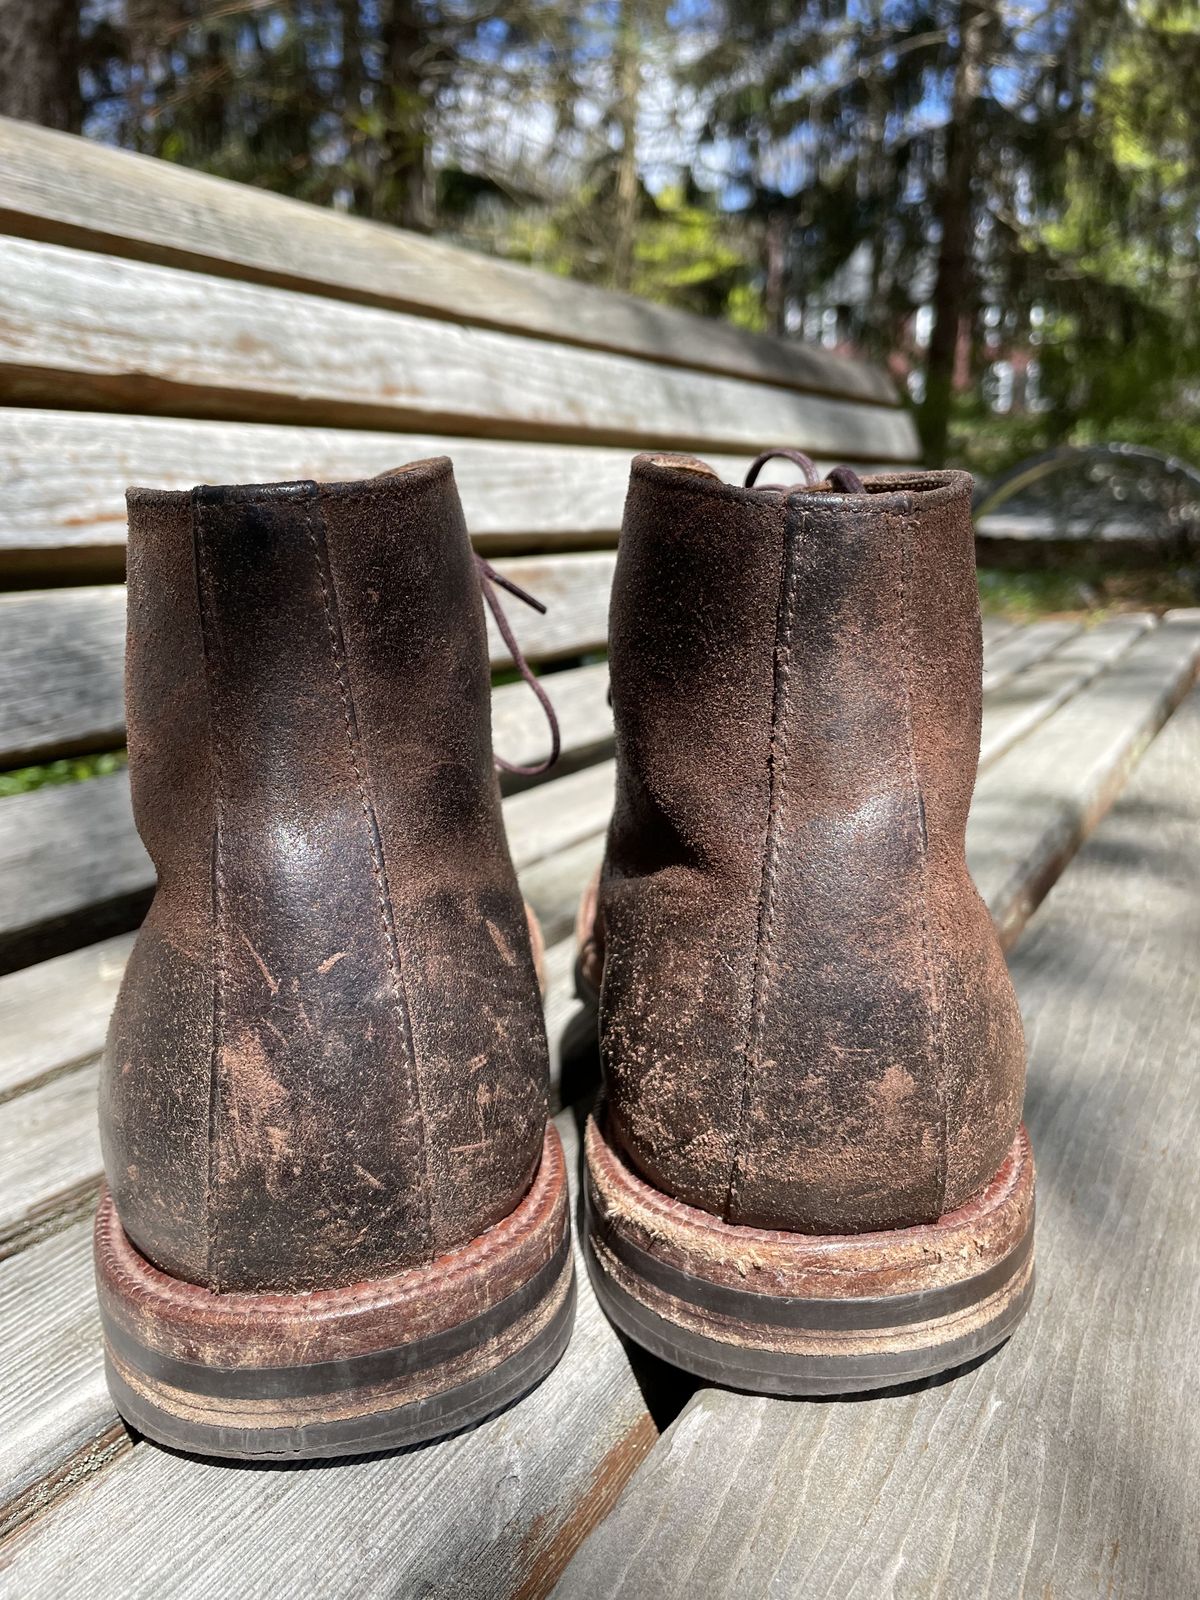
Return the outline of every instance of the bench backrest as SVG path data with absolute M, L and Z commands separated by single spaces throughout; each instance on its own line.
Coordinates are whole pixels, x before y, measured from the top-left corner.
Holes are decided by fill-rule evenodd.
M 648 448 L 697 450 L 732 477 L 764 443 L 791 443 L 818 457 L 870 465 L 914 460 L 915 430 L 884 373 L 823 351 L 752 334 L 475 255 L 467 251 L 44 130 L 0 119 L 0 682 L 0 771 L 122 746 L 124 487 L 365 476 L 429 454 L 451 454 L 475 543 L 550 605 L 547 617 L 513 617 L 530 659 L 556 670 L 549 687 L 564 717 L 568 771 L 605 755 L 610 733 L 602 661 L 608 593 L 630 453 Z M 132 829 L 126 775 L 119 773 L 0 799 L 0 972 L 135 925 L 151 892 L 152 872 Z M 497 746 L 512 758 L 532 760 L 545 740 L 531 697 L 512 684 L 496 691 Z

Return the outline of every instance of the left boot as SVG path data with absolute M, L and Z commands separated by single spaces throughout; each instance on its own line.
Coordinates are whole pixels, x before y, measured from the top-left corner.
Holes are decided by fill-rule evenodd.
M 107 1181 L 96 1219 L 96 1265 L 109 1387 L 123 1417 L 154 1440 L 180 1449 L 249 1459 L 340 1455 L 413 1444 L 476 1423 L 531 1389 L 563 1354 L 575 1305 L 566 1174 L 557 1132 L 547 1121 L 547 1049 L 530 933 L 505 838 L 490 736 L 490 667 L 479 578 L 448 461 L 437 459 L 373 481 L 130 492 L 128 723 L 134 818 L 158 872 L 157 892 L 126 969 L 105 1049 L 99 1114 Z

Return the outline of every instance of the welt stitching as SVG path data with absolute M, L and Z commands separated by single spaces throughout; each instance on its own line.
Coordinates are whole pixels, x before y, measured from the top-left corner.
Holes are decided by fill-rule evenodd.
M 935 1077 L 938 1099 L 938 1182 L 939 1209 L 944 1202 L 948 1170 L 948 1098 L 946 1093 L 943 1037 L 940 1017 L 941 1009 L 932 956 L 928 887 L 928 852 L 923 823 L 923 804 L 916 760 L 911 673 L 914 641 L 909 611 L 906 577 L 911 556 L 912 522 L 906 519 L 901 524 L 898 600 L 902 632 L 902 677 L 905 707 L 905 731 L 910 779 L 918 829 L 920 856 L 921 941 L 930 1016 L 930 1033 L 935 1065 Z
M 429 1188 L 427 1124 L 409 1012 L 401 976 L 399 952 L 377 821 L 369 800 L 358 756 L 358 742 L 340 629 L 335 619 L 332 571 L 328 567 L 327 552 L 315 526 L 311 501 L 306 500 L 302 507 L 303 523 L 315 555 L 329 642 L 330 656 L 342 706 L 348 761 L 354 777 L 367 834 L 383 934 L 383 941 L 393 995 L 400 1018 L 406 1051 L 412 1067 L 412 1085 L 418 1120 L 418 1180 L 424 1203 L 426 1240 L 430 1252 L 433 1247 L 432 1205 Z
M 214 600 L 211 556 L 207 546 L 207 509 L 202 502 L 193 501 L 193 544 L 202 648 L 204 656 L 209 743 L 212 756 L 213 798 L 212 885 L 213 927 L 212 935 L 214 988 L 209 1082 L 207 1188 L 206 1194 L 207 1272 L 216 1289 L 219 1228 L 216 1194 L 219 1176 L 218 1140 L 220 1051 L 224 1039 L 227 968 L 226 898 L 222 844 L 226 804 L 224 743 L 220 731 L 220 719 L 215 714 L 216 701 L 213 623 Z
M 750 1015 L 744 1048 L 742 1089 L 726 1199 L 727 1218 L 737 1197 L 738 1182 L 754 1077 L 758 1070 L 766 1008 L 776 965 L 773 940 L 776 909 L 782 809 L 786 788 L 789 749 L 787 712 L 790 700 L 791 650 L 799 566 L 796 554 L 801 528 L 806 530 L 807 518 L 788 498 L 775 647 L 774 685 L 772 699 L 768 817 L 760 891 Z

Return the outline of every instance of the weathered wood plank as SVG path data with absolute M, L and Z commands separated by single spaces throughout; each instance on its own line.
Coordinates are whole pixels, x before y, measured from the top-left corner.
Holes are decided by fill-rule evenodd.
M 903 460 L 914 455 L 914 427 L 909 413 L 668 367 L 620 356 L 211 277 L 0 236 L 0 272 L 6 287 L 5 315 L 0 322 L 0 399 L 41 406 L 63 405 L 159 414 L 443 431 L 481 436 L 735 450 L 759 447 L 763 439 L 786 437 L 803 448 Z
M 0 706 L 0 766 L 15 766 L 82 752 L 117 748 L 124 743 L 124 681 L 125 592 L 121 585 L 14 592 L 0 597 L 0 678 L 8 690 Z M 606 644 L 608 597 L 615 557 L 610 551 L 521 558 L 497 562 L 497 568 L 535 594 L 548 607 L 545 616 L 501 595 L 524 653 L 534 662 L 602 651 Z M 605 736 L 597 733 L 596 698 L 603 700 L 606 677 L 577 680 L 564 672 L 551 679 L 565 738 L 573 750 L 588 749 Z M 498 733 L 516 749 L 546 754 L 545 718 L 526 688 L 519 694 L 499 689 L 493 711 Z M 489 613 L 487 618 L 492 666 L 499 669 L 510 665 L 507 650 Z
M 0 800 L 0 974 L 136 925 L 148 904 L 154 878 L 149 860 L 133 827 L 127 772 L 117 773 Z
M 1009 634 L 997 642 L 987 652 L 984 664 L 983 685 L 985 693 L 997 689 L 1004 683 L 1036 662 L 1051 654 L 1082 630 L 1079 621 L 1051 620 L 1032 623 Z
M 338 481 L 372 476 L 408 461 L 451 454 L 467 520 L 475 545 L 486 553 L 615 545 L 630 468 L 631 448 L 537 444 L 360 431 L 10 408 L 0 410 L 0 574 L 121 577 L 124 563 L 126 485 L 138 483 L 183 490 L 198 482 L 237 483 L 306 479 Z M 728 481 L 741 482 L 753 451 L 737 455 L 711 455 L 707 459 Z
M 55 1078 L 0 1105 L 0 1170 L 4 1175 L 0 1190 L 0 1260 L 16 1253 L 40 1238 L 91 1212 L 98 1191 L 101 1162 L 96 1114 L 97 1070 L 93 1062 Z
M 812 347 L 776 340 L 475 254 L 439 241 L 365 222 L 157 161 L 3 119 L 0 123 L 0 228 L 11 234 L 228 275 L 480 326 L 515 330 L 560 342 L 627 352 L 668 363 L 889 404 L 897 401 L 893 384 L 880 369 Z
M 0 1524 L 0 1537 L 112 1458 L 118 1450 L 131 1448 L 131 1439 L 117 1419 L 105 1387 L 98 1348 L 99 1328 L 94 1296 L 90 1221 L 81 1221 L 0 1266 Z
M 109 1016 L 134 936 L 128 933 L 0 978 L 0 1102 L 95 1056 L 102 1047 Z
M 542 675 L 541 682 L 557 713 L 562 741 L 561 766 L 556 767 L 548 781 L 554 782 L 572 767 L 610 755 L 613 741 L 613 718 L 607 696 L 609 671 L 605 662 Z M 507 684 L 493 689 L 492 704 L 493 747 L 498 754 L 514 764 L 533 765 L 547 756 L 549 741 L 546 718 L 524 682 Z
M 623 1346 L 594 1301 L 579 1262 L 580 1298 L 574 1337 L 561 1364 L 530 1396 L 489 1423 L 428 1448 L 338 1463 L 244 1472 L 139 1443 L 8 1538 L 0 1561 L 8 1584 L 23 1595 L 203 1595 L 259 1592 L 357 1596 L 367 1594 L 545 1595 L 590 1527 L 603 1517 L 657 1435 Z M 43 1466 L 77 1447 L 81 1427 L 102 1430 L 115 1415 L 98 1407 L 99 1328 L 75 1300 L 61 1305 L 57 1315 L 85 1356 L 72 1371 L 76 1410 L 34 1423 Z M 579 1152 L 574 1118 L 568 1112 L 558 1118 L 573 1181 Z M 19 1449 L 0 1456 L 0 1480 L 12 1475 Z M 52 1394 L 52 1375 L 43 1368 L 37 1381 Z M 104 1551 L 99 1575 L 93 1555 Z
M 0 766 L 15 766 L 51 759 L 62 754 L 114 749 L 124 743 L 123 667 L 125 634 L 125 594 L 123 586 L 104 585 L 44 592 L 28 591 L 0 595 L 0 676 L 6 691 L 0 706 Z
M 560 1600 L 783 1596 L 1008 1597 L 1185 1596 L 1200 1592 L 1200 1414 L 1187 1389 L 1200 1361 L 1200 1197 L 1195 1158 L 1200 1122 L 1194 1072 L 1200 1055 L 1200 1009 L 1195 968 L 1200 929 L 1200 694 L 1195 693 L 1163 731 L 1120 800 L 1032 923 L 1012 962 L 1032 1048 L 1027 1113 L 1039 1166 L 1038 1287 L 1030 1317 L 996 1357 L 944 1384 L 852 1402 L 804 1404 L 702 1390 L 663 1437 L 613 1514 L 585 1545 L 555 1592 Z
M 550 785 L 512 797 L 504 802 L 505 821 L 514 862 L 522 870 L 604 830 L 612 809 L 616 763 L 607 761 L 556 780 Z
M 521 890 L 538 917 L 547 940 L 566 939 L 573 931 L 580 898 L 584 888 L 599 867 L 603 854 L 606 833 L 602 830 L 584 837 L 575 843 L 525 868 L 520 875 Z
M 1070 639 L 1050 655 L 1005 680 L 985 698 L 979 763 L 981 769 L 987 767 L 1112 663 L 1155 622 L 1152 616 L 1143 614 L 1116 616 Z
M 1160 626 L 1143 635 L 1113 665 L 984 772 L 977 783 L 967 834 L 968 859 L 976 882 L 1007 945 L 1015 939 L 1034 908 L 1112 802 L 1137 760 L 1195 679 L 1200 660 L 1200 610 L 1170 612 Z

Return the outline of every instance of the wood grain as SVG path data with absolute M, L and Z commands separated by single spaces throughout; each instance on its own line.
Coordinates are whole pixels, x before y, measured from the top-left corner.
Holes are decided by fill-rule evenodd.
M 984 772 L 977 783 L 967 831 L 968 862 L 1007 947 L 1080 844 L 1108 808 L 1141 755 L 1195 679 L 1200 663 L 1200 610 L 1168 613 L 1161 625 L 1140 637 L 1113 665 Z
M 0 1538 L 18 1521 L 31 1516 L 110 1457 L 102 1444 L 117 1422 L 105 1385 L 99 1353 L 99 1323 L 94 1294 L 90 1221 L 81 1221 L 0 1266 L 0 1327 L 3 1331 L 3 1354 L 0 1358 Z M 61 1482 L 60 1467 L 75 1463 L 70 1485 Z
M 480 1428 L 426 1448 L 327 1465 L 239 1470 L 138 1444 L 9 1537 L 0 1556 L 6 1586 L 25 1596 L 111 1595 L 310 1594 L 330 1597 L 396 1593 L 488 1597 L 546 1594 L 578 1544 L 609 1507 L 657 1435 L 623 1346 L 596 1305 L 579 1261 L 580 1298 L 575 1333 L 564 1360 L 529 1397 Z M 72 1321 L 65 1305 L 59 1315 L 80 1348 L 93 1354 L 71 1370 L 76 1408 L 56 1421 L 42 1413 L 37 1441 L 44 1462 L 115 1418 L 96 1405 L 100 1330 L 77 1303 Z M 0 1481 L 28 1479 L 17 1442 L 9 1458 L 0 1444 Z M 579 1154 L 574 1119 L 568 1112 L 557 1119 L 574 1178 Z M 53 1370 L 36 1347 L 27 1355 L 42 1391 L 53 1393 Z M 5 1368 L 6 1394 L 14 1396 L 21 1376 Z
M 910 461 L 915 453 L 914 425 L 909 413 L 649 363 L 626 357 L 212 277 L 0 236 L 0 271 L 7 291 L 0 321 L 0 402 L 235 419 L 441 431 L 491 437 L 742 450 L 782 436 L 806 449 Z
M 136 926 L 148 904 L 153 882 L 151 864 L 133 827 L 128 776 L 124 771 L 0 800 L 0 974 L 54 956 L 85 943 Z
M 93 1062 L 57 1077 L 0 1105 L 0 1170 L 4 1175 L 0 1190 L 0 1261 L 41 1238 L 90 1213 L 98 1193 L 101 1163 L 96 1111 L 97 1069 Z
M 62 754 L 114 749 L 124 743 L 123 667 L 125 634 L 125 594 L 123 586 L 91 586 L 43 592 L 25 591 L 0 595 L 0 678 L 6 689 L 0 705 L 0 766 L 16 766 L 52 759 Z
M 1001 681 L 985 699 L 979 765 L 983 770 L 1120 657 L 1138 637 L 1154 624 L 1155 618 L 1142 613 L 1114 617 L 1068 639 L 1050 654 Z
M 702 1390 L 657 1445 L 617 1509 L 579 1554 L 555 1592 L 559 1600 L 750 1599 L 769 1596 L 1007 1599 L 1020 1594 L 1067 1600 L 1189 1596 L 1200 1592 L 1200 1408 L 1191 1402 L 1190 1383 L 1200 1361 L 1200 1195 L 1195 1160 L 1200 1118 L 1194 1071 L 1200 1055 L 1200 1008 L 1194 963 L 1200 934 L 1200 697 L 1194 694 L 1161 734 L 1113 810 L 1032 923 L 1012 961 L 1032 1049 L 1027 1114 L 1039 1166 L 1038 1287 L 1030 1317 L 995 1358 L 946 1382 L 861 1402 L 791 1403 Z
M 12 121 L 0 120 L 0 228 L 11 234 L 300 289 L 311 293 L 412 311 L 451 322 L 514 330 L 559 342 L 634 353 L 658 361 L 890 404 L 897 402 L 893 385 L 881 369 L 794 342 L 772 339 L 466 251 L 443 242 L 356 219 L 158 161 Z
M 125 934 L 0 978 L 0 1103 L 44 1080 L 92 1058 L 102 1049 L 108 1020 L 134 935 Z
M 472 539 L 486 553 L 615 546 L 630 470 L 631 448 L 542 444 L 389 433 L 16 408 L 0 408 L 0 575 L 80 581 L 82 576 L 120 579 L 124 564 L 126 486 L 137 483 L 184 490 L 199 482 L 238 483 L 306 479 L 352 482 L 418 459 L 450 454 Z M 710 463 L 727 481 L 741 482 L 754 451 L 708 456 Z M 870 462 L 857 462 L 860 472 L 874 470 Z
M 1004 683 L 1036 662 L 1053 653 L 1081 630 L 1081 622 L 1053 619 L 1029 624 L 998 640 L 985 655 L 983 685 L 985 693 L 997 689 Z

